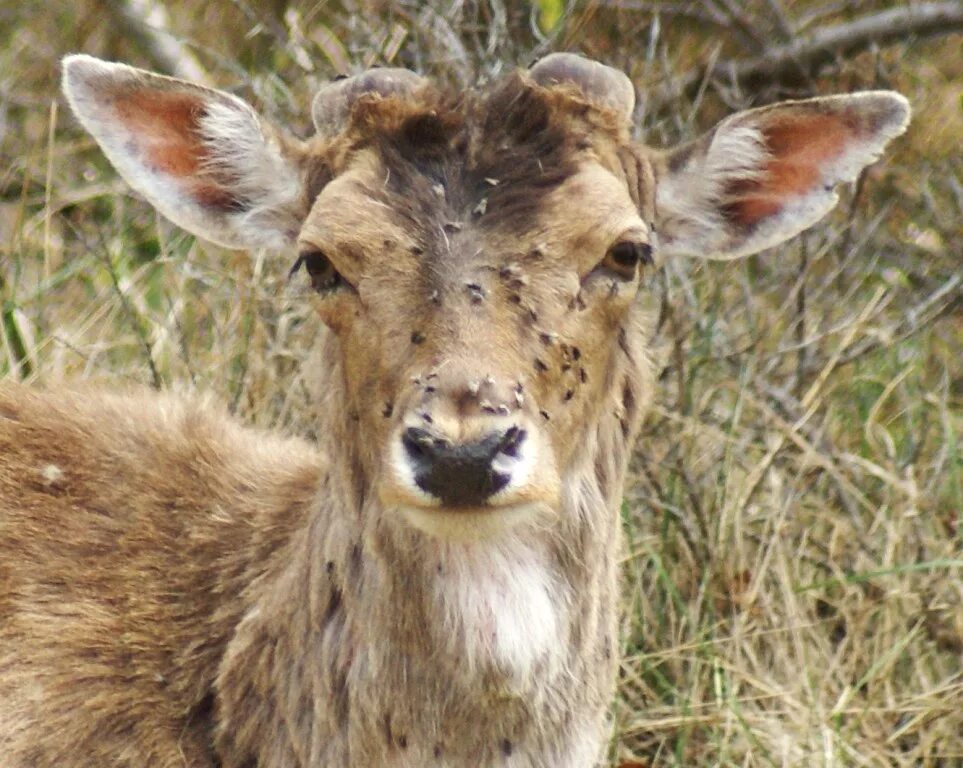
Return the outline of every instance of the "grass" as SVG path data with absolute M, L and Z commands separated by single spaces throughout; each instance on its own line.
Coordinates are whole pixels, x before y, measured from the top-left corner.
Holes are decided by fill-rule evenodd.
M 694 136 L 732 108 L 781 96 L 896 86 L 916 105 L 915 125 L 828 221 L 782 248 L 736 263 L 673 262 L 652 284 L 648 298 L 661 312 L 657 342 L 667 359 L 659 396 L 639 442 L 622 512 L 626 532 L 624 650 L 612 762 L 629 766 L 951 766 L 963 763 L 963 533 L 958 522 L 963 503 L 960 229 L 963 169 L 958 147 L 963 128 L 959 38 L 909 41 L 877 54 L 857 57 L 785 92 L 705 92 L 646 114 L 642 130 L 653 144 L 670 143 Z M 92 1 L 51 7 L 0 0 L 0 375 L 47 384 L 73 377 L 214 391 L 247 421 L 312 435 L 311 372 L 315 320 L 286 288 L 284 259 L 222 251 L 192 240 L 128 195 L 97 149 L 56 102 L 57 60 L 75 49 L 150 67 L 143 51 Z M 353 3 L 269 3 L 171 1 L 175 28 L 220 85 L 233 88 L 303 135 L 310 95 L 342 59 L 352 64 L 401 63 L 450 79 L 495 72 L 501 62 L 524 63 L 549 48 L 579 49 L 627 69 L 640 87 L 663 82 L 717 50 L 739 56 L 739 41 L 703 24 L 613 8 L 608 3 L 509 5 L 491 1 L 371 4 L 360 14 Z M 824 7 L 816 2 L 783 2 L 797 20 Z M 745 12 L 764 25 L 766 2 L 749 2 Z M 823 22 L 851 12 L 837 7 Z

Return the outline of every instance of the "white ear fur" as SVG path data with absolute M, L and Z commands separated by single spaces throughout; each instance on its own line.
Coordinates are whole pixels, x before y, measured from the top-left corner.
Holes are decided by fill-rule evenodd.
M 855 181 L 862 169 L 876 160 L 890 140 L 906 131 L 911 108 L 905 98 L 894 92 L 878 91 L 784 103 L 732 115 L 699 140 L 665 154 L 660 161 L 656 192 L 660 246 L 664 254 L 680 253 L 723 259 L 743 257 L 782 242 L 817 222 L 837 204 L 836 184 Z
M 74 112 L 124 179 L 169 219 L 196 235 L 227 247 L 248 248 L 259 247 L 284 248 L 296 238 L 304 213 L 301 174 L 296 154 L 244 101 L 230 94 L 84 55 L 70 55 L 63 61 L 63 89 Z

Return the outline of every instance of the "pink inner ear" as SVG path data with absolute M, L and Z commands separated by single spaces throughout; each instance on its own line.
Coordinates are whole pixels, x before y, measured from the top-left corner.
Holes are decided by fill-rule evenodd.
M 858 124 L 846 114 L 802 114 L 798 113 L 772 118 L 760 126 L 771 159 L 766 163 L 763 175 L 757 179 L 735 181 L 726 192 L 731 201 L 726 207 L 726 216 L 742 227 L 750 229 L 764 219 L 778 214 L 788 201 L 805 196 L 824 183 L 826 166 L 844 153 L 848 145 L 858 138 Z
M 197 204 L 203 207 L 224 210 L 236 209 L 240 202 L 203 166 L 207 156 L 198 125 L 205 112 L 204 98 L 196 94 L 149 90 L 135 90 L 119 96 L 113 101 L 117 116 L 129 133 L 144 163 L 154 172 L 172 177 Z

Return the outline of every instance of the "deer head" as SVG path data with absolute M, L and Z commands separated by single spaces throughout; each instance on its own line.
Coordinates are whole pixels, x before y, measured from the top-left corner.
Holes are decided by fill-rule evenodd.
M 234 248 L 286 248 L 310 277 L 319 318 L 331 329 L 332 396 L 343 421 L 343 436 L 371 491 L 406 524 L 444 538 L 497 532 L 520 520 L 560 514 L 565 479 L 588 460 L 607 501 L 618 497 L 627 452 L 653 384 L 638 294 L 645 276 L 665 260 L 687 254 L 716 258 L 737 258 L 780 243 L 815 222 L 836 204 L 835 185 L 853 180 L 908 123 L 909 104 L 895 92 L 871 92 L 779 104 L 736 114 L 691 144 L 667 151 L 653 151 L 629 139 L 635 92 L 624 74 L 577 56 L 557 53 L 483 91 L 448 95 L 405 70 L 374 70 L 324 87 L 312 106 L 317 135 L 303 142 L 278 131 L 236 96 L 83 56 L 69 56 L 64 65 L 65 90 L 76 113 L 126 180 L 174 222 L 201 237 Z

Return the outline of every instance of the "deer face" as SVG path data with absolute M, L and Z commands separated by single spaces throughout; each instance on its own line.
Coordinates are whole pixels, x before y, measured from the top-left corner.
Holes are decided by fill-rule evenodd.
M 318 136 L 304 144 L 285 138 L 233 96 L 83 57 L 68 59 L 64 84 L 75 110 L 124 176 L 175 222 L 212 240 L 237 247 L 260 245 L 295 247 L 314 289 L 318 315 L 336 333 L 345 412 L 352 414 L 362 463 L 380 498 L 418 527 L 441 536 L 500 529 L 513 520 L 560 509 L 562 482 L 603 430 L 625 456 L 650 384 L 636 295 L 655 261 L 683 253 L 736 257 L 773 245 L 813 223 L 834 205 L 834 184 L 854 178 L 906 124 L 908 109 L 901 96 L 880 92 L 791 103 L 735 115 L 693 144 L 663 154 L 632 144 L 627 135 L 635 95 L 625 75 L 593 62 L 561 53 L 483 93 L 448 100 L 410 72 L 379 70 L 336 83 L 322 91 L 313 107 Z
M 318 276 L 318 314 L 339 336 L 347 391 L 369 443 L 380 446 L 380 492 L 385 503 L 404 508 L 420 524 L 430 526 L 434 511 L 464 513 L 511 512 L 539 505 L 557 507 L 561 472 L 611 396 L 613 358 L 642 277 L 652 264 L 652 235 L 622 178 L 599 162 L 590 146 L 551 161 L 565 163 L 538 187 L 511 167 L 511 161 L 536 165 L 537 157 L 524 145 L 506 149 L 506 157 L 473 165 L 457 136 L 429 169 L 416 158 L 366 148 L 319 194 L 300 234 L 299 245 L 308 270 Z

